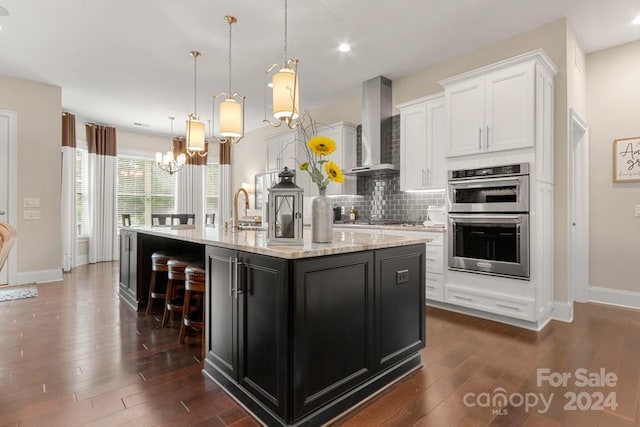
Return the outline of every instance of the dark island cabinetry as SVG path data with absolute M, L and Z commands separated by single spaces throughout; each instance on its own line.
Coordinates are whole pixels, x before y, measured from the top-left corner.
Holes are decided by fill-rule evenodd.
M 381 388 L 420 365 L 419 351 L 425 344 L 424 317 L 424 243 L 397 247 L 298 259 L 285 259 L 210 246 L 206 250 L 208 281 L 207 311 L 208 315 L 205 371 L 268 425 L 318 425 L 333 418 Z

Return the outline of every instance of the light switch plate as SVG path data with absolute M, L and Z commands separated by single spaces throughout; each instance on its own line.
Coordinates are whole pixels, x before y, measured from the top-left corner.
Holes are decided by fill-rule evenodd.
M 640 205 L 635 205 L 635 217 L 640 217 Z
M 40 211 L 38 210 L 24 210 L 23 215 L 25 220 L 39 220 L 40 218 Z
M 24 198 L 23 203 L 23 207 L 28 208 L 40 207 L 40 199 L 38 198 Z

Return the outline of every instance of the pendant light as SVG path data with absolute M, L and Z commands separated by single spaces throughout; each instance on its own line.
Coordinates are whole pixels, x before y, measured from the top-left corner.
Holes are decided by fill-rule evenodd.
M 287 59 L 287 0 L 284 0 L 285 7 L 284 26 L 284 59 L 283 64 L 273 64 L 269 69 L 265 71 L 265 116 L 263 121 L 277 128 L 285 122 L 289 128 L 293 129 L 298 126 L 299 106 L 298 59 Z M 272 101 L 273 115 L 279 121 L 273 122 L 267 119 L 266 104 L 266 88 L 269 86 L 272 90 Z M 269 79 L 268 76 L 275 69 L 279 69 L 272 77 L 270 84 L 267 83 Z
M 190 54 L 194 59 L 194 108 L 193 113 L 190 114 L 186 123 L 186 146 L 187 152 L 190 156 L 194 156 L 196 154 L 203 157 L 207 155 L 207 147 L 205 139 L 205 126 L 197 114 L 197 58 L 202 54 L 197 51 L 191 51 Z
M 173 124 L 174 117 L 168 117 L 171 122 L 171 142 L 169 151 L 165 155 L 161 152 L 156 152 L 156 162 L 159 168 L 164 171 L 172 175 L 182 169 L 186 161 L 186 157 L 184 153 L 180 153 L 176 158 L 175 156 L 174 147 Z
M 229 24 L 229 39 L 228 62 L 229 71 L 228 76 L 228 92 L 222 92 L 214 97 L 214 110 L 217 98 L 224 96 L 226 98 L 218 104 L 219 119 L 219 136 L 214 137 L 221 143 L 228 143 L 233 144 L 238 142 L 244 137 L 244 117 L 245 97 L 232 92 L 232 24 L 236 23 L 237 19 L 233 16 L 228 15 L 224 17 L 225 22 Z M 216 116 L 214 111 L 214 117 Z

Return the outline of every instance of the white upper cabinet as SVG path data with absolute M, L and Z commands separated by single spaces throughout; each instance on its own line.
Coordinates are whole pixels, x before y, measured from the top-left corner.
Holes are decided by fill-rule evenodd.
M 555 68 L 541 50 L 530 53 L 439 82 L 445 87 L 445 117 L 447 136 L 447 157 L 451 157 L 533 147 L 536 140 L 536 102 L 548 102 L 548 100 L 536 100 L 536 73 L 543 73 L 549 75 L 555 74 Z
M 421 98 L 397 106 L 400 111 L 400 191 L 414 190 L 444 189 L 446 181 L 444 165 L 445 156 L 444 99 L 442 94 Z
M 356 166 L 357 157 L 356 148 L 357 138 L 356 125 L 345 122 L 340 122 L 325 126 L 317 129 L 317 134 L 326 136 L 335 140 L 337 146 L 335 152 L 324 158 L 335 162 L 343 171 Z M 357 195 L 356 176 L 345 175 L 343 184 L 330 182 L 327 188 L 327 195 Z M 312 183 L 312 190 L 310 195 L 317 195 L 317 186 Z M 326 177 L 326 171 L 322 172 Z
M 312 182 L 308 172 L 299 170 L 299 165 L 307 160 L 303 145 L 307 141 L 303 141 L 300 132 L 293 130 L 266 138 L 267 149 L 266 162 L 266 172 L 274 172 L 281 171 L 285 166 L 296 171 L 295 183 L 304 190 L 304 196 L 313 196 L 318 195 L 317 185 Z M 330 137 L 336 141 L 337 147 L 335 152 L 324 158 L 336 162 L 342 170 L 356 166 L 356 126 L 350 123 L 340 122 L 328 126 L 324 126 L 317 129 L 317 134 Z M 327 195 L 351 194 L 356 195 L 356 176 L 346 176 L 343 184 L 330 182 L 327 188 Z M 326 176 L 324 169 L 322 173 Z

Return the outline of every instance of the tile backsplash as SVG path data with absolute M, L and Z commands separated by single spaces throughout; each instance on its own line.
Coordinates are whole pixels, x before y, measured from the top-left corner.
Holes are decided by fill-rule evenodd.
M 380 173 L 375 175 L 357 177 L 357 195 L 341 196 L 332 197 L 333 205 L 343 207 L 343 218 L 348 218 L 352 206 L 356 209 L 358 221 L 409 223 L 423 223 L 427 218 L 427 206 L 445 207 L 445 197 L 444 190 L 440 192 L 418 193 L 408 193 L 400 191 L 400 173 Z M 400 124 L 399 115 L 392 116 L 390 129 L 391 135 L 391 160 L 395 165 L 400 165 Z M 357 146 L 358 164 L 360 164 L 361 152 L 361 126 L 357 128 Z

